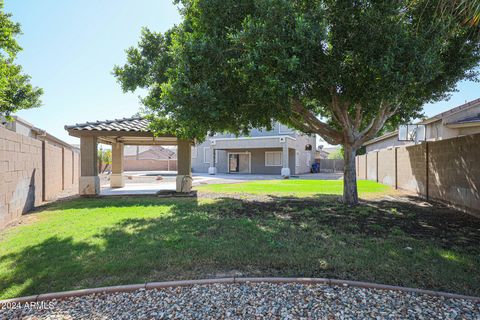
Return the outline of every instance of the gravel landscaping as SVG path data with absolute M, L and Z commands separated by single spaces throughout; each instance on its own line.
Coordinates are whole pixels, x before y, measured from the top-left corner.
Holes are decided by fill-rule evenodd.
M 31 308 L 0 310 L 0 319 L 171 319 L 222 319 L 254 318 L 305 319 L 357 319 L 362 318 L 385 319 L 480 319 L 480 303 L 469 300 L 462 300 L 394 291 L 368 289 L 345 286 L 286 284 L 247 283 L 245 284 L 220 284 L 170 288 L 158 290 L 140 290 L 128 293 L 104 294 L 97 294 L 60 301 L 43 302 L 48 308 Z

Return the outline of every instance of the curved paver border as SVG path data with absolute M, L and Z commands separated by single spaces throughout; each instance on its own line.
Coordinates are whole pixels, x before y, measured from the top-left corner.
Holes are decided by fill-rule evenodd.
M 411 293 L 415 293 L 448 298 L 471 300 L 475 302 L 480 302 L 480 297 L 469 296 L 444 292 L 396 286 L 356 281 L 322 278 L 290 278 L 268 277 L 233 277 L 231 278 L 222 278 L 157 282 L 148 282 L 143 284 L 125 285 L 105 287 L 41 294 L 4 300 L 0 300 L 0 306 L 15 303 L 25 303 L 49 300 L 55 299 L 60 300 L 75 297 L 99 293 L 107 293 L 130 292 L 142 289 L 148 290 L 184 286 L 212 284 L 229 284 L 252 283 L 289 283 L 312 284 L 319 284 L 343 286 L 348 286 L 371 289 L 400 291 Z

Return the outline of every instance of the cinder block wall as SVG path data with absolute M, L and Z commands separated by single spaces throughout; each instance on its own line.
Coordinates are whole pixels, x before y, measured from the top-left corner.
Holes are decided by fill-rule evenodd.
M 429 197 L 444 200 L 451 202 L 460 207 L 477 209 L 475 210 L 480 214 L 480 134 L 439 141 L 434 143 L 429 143 L 428 158 L 428 183 Z
M 377 171 L 379 182 L 413 192 L 430 199 L 436 199 L 448 202 L 468 212 L 480 215 L 480 134 L 467 136 L 426 143 L 414 146 L 403 146 L 388 150 L 382 150 L 378 152 L 378 165 L 376 159 L 376 152 L 371 152 L 362 156 L 357 156 L 357 178 L 364 179 L 366 174 L 369 181 L 378 179 L 373 173 Z
M 42 201 L 42 142 L 35 139 L 18 134 L 0 126 L 0 228 L 32 209 L 35 205 L 39 205 Z
M 396 186 L 395 163 L 395 149 L 386 149 L 378 151 L 378 182 L 394 187 Z
M 45 200 L 51 200 L 55 198 L 58 194 L 62 192 L 62 183 L 63 169 L 62 165 L 63 161 L 62 156 L 62 147 L 60 147 L 51 142 L 47 141 L 45 143 Z
M 397 166 L 398 188 L 414 192 L 422 195 L 426 195 L 426 159 L 425 150 L 426 152 L 425 144 L 405 147 L 403 146 L 397 149 Z
M 357 179 L 367 179 L 366 170 L 366 155 L 359 155 L 361 156 L 357 156 L 356 163 L 357 161 L 357 171 L 356 169 L 357 175 Z
M 73 156 L 74 152 L 73 151 L 68 149 L 64 149 L 63 161 L 64 165 L 63 172 L 64 179 L 63 186 L 64 189 L 69 189 L 73 187 L 73 169 L 74 171 L 73 164 L 74 163 Z
M 371 152 L 366 154 L 367 162 L 366 168 L 367 172 L 367 179 L 376 181 L 377 179 L 377 152 Z
M 78 166 L 79 157 L 78 153 L 67 147 L 53 141 L 45 140 L 45 196 L 45 200 L 52 200 L 57 198 L 60 194 L 74 190 L 77 191 L 78 187 L 78 172 L 79 164 Z
M 17 219 L 23 214 L 31 210 L 42 203 L 44 199 L 51 200 L 56 198 L 65 191 L 72 193 L 77 192 L 78 188 L 79 166 L 79 154 L 71 148 L 59 144 L 46 138 L 45 142 L 11 131 L 0 125 L 0 228 Z M 43 162 L 43 152 L 45 156 L 45 162 Z M 42 174 L 44 168 L 46 174 Z

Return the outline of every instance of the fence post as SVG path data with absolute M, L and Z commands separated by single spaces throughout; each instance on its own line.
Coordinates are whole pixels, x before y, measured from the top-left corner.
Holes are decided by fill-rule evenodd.
M 62 167 L 62 190 L 65 190 L 65 149 L 66 148 L 62 147 Z
M 365 180 L 368 180 L 368 152 L 366 152 L 365 155 Z
M 378 164 L 379 156 L 379 151 L 377 151 L 376 154 L 376 181 L 378 184 L 379 180 L 378 174 L 379 172 L 379 162 Z
M 72 148 L 71 153 L 72 168 L 71 173 L 72 171 L 71 179 L 71 183 L 73 187 L 74 184 L 74 178 L 75 162 L 75 158 L 73 149 Z
M 426 200 L 429 200 L 429 145 L 427 141 L 425 143 L 425 159 L 426 177 L 426 184 L 425 186 Z
M 359 175 L 359 159 L 357 155 L 355 156 L 356 162 L 356 172 L 357 180 L 358 180 L 360 176 Z
M 395 178 L 395 189 L 398 189 L 398 148 L 396 147 L 394 147 L 394 170 L 395 170 L 394 174 Z
M 45 176 L 46 170 L 46 162 L 45 164 L 46 156 L 45 157 L 46 149 L 46 144 L 45 140 L 42 140 L 42 201 L 46 201 L 46 174 Z

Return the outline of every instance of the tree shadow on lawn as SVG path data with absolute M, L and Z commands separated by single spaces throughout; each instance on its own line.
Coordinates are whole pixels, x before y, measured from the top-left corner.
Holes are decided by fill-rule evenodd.
M 282 276 L 329 277 L 417 287 L 476 295 L 480 295 L 480 250 L 478 246 L 480 235 L 480 220 L 446 207 L 428 207 L 419 202 L 386 200 L 378 201 L 365 201 L 357 208 L 346 207 L 338 201 L 338 196 L 323 196 L 307 198 L 272 197 L 270 201 L 220 198 L 207 202 L 190 199 L 127 198 L 105 199 L 80 199 L 51 205 L 44 210 L 71 210 L 74 215 L 81 209 L 128 207 L 142 206 L 147 210 L 156 206 L 169 206 L 170 214 L 144 218 L 131 216 L 106 227 L 92 237 L 92 241 L 77 241 L 70 237 L 53 236 L 38 244 L 0 257 L 0 269 L 6 270 L 0 277 L 0 294 L 3 298 L 37 293 L 152 281 L 200 278 L 234 274 L 245 276 Z

